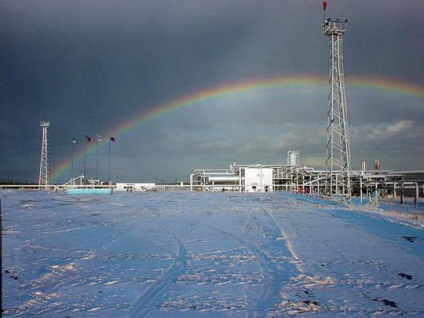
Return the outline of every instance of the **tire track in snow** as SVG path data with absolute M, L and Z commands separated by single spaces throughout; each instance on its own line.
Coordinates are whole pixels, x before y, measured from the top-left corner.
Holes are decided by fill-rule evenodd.
M 274 304 L 276 300 L 281 298 L 280 293 L 282 287 L 291 277 L 299 269 L 291 264 L 295 262 L 287 262 L 283 269 L 278 268 L 273 259 L 264 252 L 264 250 L 268 251 L 270 249 L 258 249 L 254 246 L 251 245 L 252 250 L 260 261 L 261 267 L 267 269 L 264 272 L 264 281 L 262 290 L 258 297 L 257 308 L 253 313 L 249 313 L 249 317 L 265 317 Z M 277 240 L 281 238 L 282 230 L 276 223 L 272 215 L 265 206 L 263 209 L 264 213 L 263 215 L 266 219 L 265 225 L 271 231 L 268 243 L 267 244 L 276 244 Z M 284 244 L 289 254 L 297 261 L 298 259 L 296 255 L 291 251 L 287 244 Z M 286 241 L 285 236 L 284 239 Z
M 412 277 L 421 271 L 412 270 L 421 261 L 411 262 L 411 256 L 404 256 L 403 250 L 396 245 L 397 241 L 389 238 L 396 232 L 388 230 L 394 226 L 388 225 L 382 235 L 375 230 L 376 224 L 381 221 L 371 218 L 363 220 L 364 226 L 358 226 L 356 220 L 364 217 L 342 207 L 338 208 L 322 206 L 314 209 L 305 206 L 302 215 L 294 212 L 277 218 L 277 223 L 284 227 L 302 259 L 303 274 L 298 276 L 282 290 L 285 299 L 281 304 L 277 312 L 281 315 L 295 315 L 314 312 L 320 314 L 342 310 L 346 315 L 403 314 L 403 307 L 406 303 L 412 308 L 419 310 L 419 291 L 412 290 L 413 282 L 401 281 L 408 277 Z M 347 291 L 357 296 L 355 297 L 340 297 Z M 397 261 L 396 258 L 409 260 L 409 266 L 402 261 Z M 406 290 L 411 297 L 405 301 L 405 294 Z
M 273 257 L 272 252 L 269 252 L 269 246 L 276 245 L 273 247 L 278 253 L 282 253 L 280 246 L 276 246 L 281 239 L 282 232 L 267 209 L 263 208 L 263 213 L 257 215 L 246 224 L 246 228 L 250 231 L 246 238 L 242 237 L 243 234 L 237 235 L 214 228 L 219 232 L 228 237 L 238 242 L 254 255 L 262 270 L 263 280 L 262 288 L 253 305 L 248 303 L 246 317 L 266 317 L 267 313 L 271 310 L 275 302 L 280 301 L 280 291 L 283 285 L 287 283 L 291 277 L 296 276 L 298 268 L 293 265 L 298 261 L 297 257 L 293 255 L 286 245 L 284 246 L 290 256 L 285 258 L 285 262 L 283 268 L 279 262 L 279 258 Z M 295 262 L 286 260 L 291 258 L 295 259 Z
M 277 222 L 274 217 L 272 211 L 272 209 L 264 208 L 264 209 L 269 216 L 272 220 L 273 224 L 277 227 L 280 232 L 281 237 L 284 241 L 287 249 L 295 261 L 292 262 L 296 267 L 299 272 L 303 273 L 302 261 L 300 259 L 293 246 L 291 241 L 288 239 L 289 237 L 285 231 L 280 227 L 278 226 Z
M 129 317 L 148 317 L 153 310 L 156 308 L 150 304 L 155 303 L 156 299 L 161 295 L 172 282 L 175 282 L 178 277 L 185 269 L 187 257 L 187 251 L 185 245 L 181 241 L 174 237 L 177 247 L 177 251 L 175 255 L 174 259 L 172 263 L 169 267 L 166 273 L 149 286 L 146 289 L 138 298 L 131 310 Z

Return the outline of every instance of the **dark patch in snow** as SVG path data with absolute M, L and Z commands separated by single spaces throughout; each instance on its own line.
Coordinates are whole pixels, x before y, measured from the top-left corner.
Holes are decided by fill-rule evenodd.
M 405 278 L 409 280 L 412 280 L 413 276 L 411 275 L 400 272 L 401 273 L 397 273 L 400 277 Z
M 377 302 L 381 302 L 382 303 L 386 306 L 394 308 L 398 308 L 396 302 L 385 299 L 373 298 L 372 300 Z
M 302 300 L 303 303 L 307 305 L 313 305 L 318 306 L 319 304 L 319 302 L 318 301 L 314 301 L 313 299 L 313 301 L 309 300 Z
M 20 279 L 18 278 L 18 274 L 14 271 L 5 270 L 4 273 L 8 275 L 9 275 L 9 277 L 15 280 L 16 280 Z
M 413 243 L 414 242 L 416 241 L 417 237 L 418 236 L 403 236 L 401 237 L 408 241 Z
M 21 200 L 21 204 L 23 205 L 32 203 L 36 202 L 40 202 L 36 200 Z

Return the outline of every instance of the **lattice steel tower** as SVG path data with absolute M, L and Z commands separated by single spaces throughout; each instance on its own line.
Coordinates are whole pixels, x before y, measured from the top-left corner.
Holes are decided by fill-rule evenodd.
M 49 171 L 48 150 L 48 129 L 50 125 L 50 122 L 46 121 L 42 121 L 41 120 L 40 125 L 42 128 L 42 139 L 41 154 L 40 167 L 39 180 L 39 184 L 40 188 L 42 186 L 47 187 L 47 186 L 49 182 Z
M 326 19 L 323 27 L 324 35 L 329 36 L 331 48 L 329 83 L 329 93 L 327 137 L 327 146 L 326 169 L 327 176 L 326 189 L 326 193 L 330 195 L 336 194 L 350 197 L 351 193 L 350 176 L 351 158 L 347 114 L 347 106 L 344 77 L 343 56 L 343 34 L 345 33 L 347 20 L 341 22 L 338 18 L 334 21 L 330 19 Z

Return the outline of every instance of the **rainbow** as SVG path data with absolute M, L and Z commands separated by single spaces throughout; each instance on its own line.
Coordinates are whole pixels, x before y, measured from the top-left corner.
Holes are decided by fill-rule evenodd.
M 303 76 L 286 76 L 254 80 L 229 84 L 207 89 L 187 95 L 165 103 L 161 104 L 146 111 L 144 110 L 140 112 L 127 121 L 112 129 L 110 135 L 116 137 L 123 135 L 135 128 L 158 117 L 163 116 L 179 109 L 190 107 L 203 103 L 231 96 L 236 96 L 245 94 L 246 92 L 257 91 L 264 89 L 281 88 L 321 88 L 328 83 L 328 77 L 310 76 L 301 75 Z M 424 86 L 416 85 L 410 83 L 389 79 L 374 77 L 350 77 L 347 83 L 347 87 L 371 88 L 393 93 L 417 96 L 424 99 Z M 71 168 L 71 158 L 67 158 L 54 168 L 51 178 L 52 181 Z M 93 151 L 97 144 L 94 142 L 74 156 L 74 161 L 83 157 L 85 151 L 88 153 Z

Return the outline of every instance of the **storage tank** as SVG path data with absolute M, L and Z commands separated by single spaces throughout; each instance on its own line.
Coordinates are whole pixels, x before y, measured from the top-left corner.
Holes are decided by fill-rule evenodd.
M 299 150 L 290 150 L 289 152 L 288 150 L 287 161 L 287 165 L 290 166 L 298 166 L 299 164 Z
M 208 177 L 208 181 L 215 184 L 229 184 L 238 183 L 239 181 L 239 176 L 232 174 L 228 174 L 224 175 L 209 175 Z

